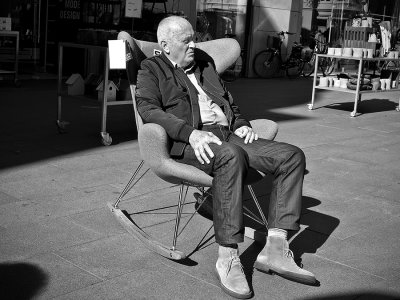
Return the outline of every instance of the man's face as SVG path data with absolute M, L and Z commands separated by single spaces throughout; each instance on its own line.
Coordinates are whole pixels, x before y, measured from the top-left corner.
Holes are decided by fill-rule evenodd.
M 185 67 L 194 61 L 194 51 L 195 45 L 193 39 L 194 32 L 191 26 L 185 26 L 174 35 L 168 43 L 169 53 L 170 59 L 176 63 L 181 67 Z

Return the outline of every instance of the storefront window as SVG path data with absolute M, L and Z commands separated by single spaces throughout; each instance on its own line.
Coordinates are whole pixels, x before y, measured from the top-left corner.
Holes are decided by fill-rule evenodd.
M 400 1 L 395 1 L 395 4 L 393 10 L 392 19 L 392 23 L 393 27 L 392 34 L 393 36 L 392 41 L 395 47 L 398 49 L 400 48 Z
M 399 16 L 400 12 L 400 1 L 390 0 L 334 0 L 332 3 L 331 15 L 328 19 L 328 28 L 330 44 L 334 46 L 349 47 L 365 47 L 365 42 L 376 43 L 376 49 L 380 51 L 380 55 L 384 56 L 392 48 L 397 47 L 400 36 Z M 359 41 L 352 36 L 350 42 L 348 37 L 354 32 L 360 32 Z
M 342 46 L 344 42 L 344 35 L 347 22 L 358 15 L 362 11 L 362 6 L 359 1 L 353 0 L 334 0 L 332 3 L 331 16 L 329 22 L 330 22 L 329 33 L 328 39 L 331 44 L 335 46 Z
M 247 5 L 247 0 L 197 0 L 197 16 L 196 29 L 199 40 L 206 40 L 227 37 L 233 37 L 237 39 L 241 47 L 244 48 L 245 44 L 246 15 Z
M 244 66 L 246 66 L 247 56 L 247 30 L 246 26 L 248 19 L 247 11 L 248 7 L 248 0 L 197 0 L 196 4 L 197 16 L 196 24 L 195 41 L 198 42 L 221 38 L 233 38 L 237 40 L 242 50 L 241 54 L 234 64 L 222 74 L 222 78 L 228 81 L 243 75 Z

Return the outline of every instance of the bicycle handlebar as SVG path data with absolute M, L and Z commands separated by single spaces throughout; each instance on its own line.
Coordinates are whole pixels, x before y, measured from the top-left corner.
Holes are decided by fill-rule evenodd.
M 286 35 L 284 34 L 289 35 L 293 35 L 296 33 L 292 33 L 287 31 L 281 31 L 277 33 L 277 35 L 282 36 Z
M 315 38 L 313 38 L 314 41 L 321 44 L 325 46 L 328 46 L 330 44 L 326 43 L 325 43 Z

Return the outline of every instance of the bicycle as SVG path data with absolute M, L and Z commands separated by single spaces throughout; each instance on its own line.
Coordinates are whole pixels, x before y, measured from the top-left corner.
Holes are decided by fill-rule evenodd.
M 268 48 L 257 53 L 253 61 L 253 69 L 256 74 L 260 77 L 265 78 L 272 78 L 279 70 L 283 70 L 289 78 L 295 78 L 301 75 L 304 65 L 304 61 L 302 58 L 302 54 L 303 46 L 296 42 L 293 45 L 291 52 L 286 60 L 282 59 L 281 47 L 286 35 L 293 35 L 294 33 L 286 32 L 282 31 L 277 33 L 278 37 L 273 37 L 273 47 L 268 47 Z M 271 36 L 267 36 L 267 45 L 270 45 L 269 41 L 270 41 Z
M 309 77 L 314 73 L 315 69 L 316 54 L 327 54 L 328 44 L 314 38 L 315 43 L 316 42 L 315 46 L 310 55 L 306 55 L 303 71 L 303 77 Z M 320 57 L 318 61 L 318 66 L 323 76 L 330 75 L 333 71 L 335 67 L 336 63 L 336 58 L 332 58 Z

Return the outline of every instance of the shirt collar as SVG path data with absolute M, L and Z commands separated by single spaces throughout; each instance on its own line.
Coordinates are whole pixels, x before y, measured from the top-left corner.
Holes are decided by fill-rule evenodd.
M 191 73 L 192 73 L 196 64 L 194 60 L 191 64 L 184 68 L 182 68 L 183 70 L 186 74 Z M 172 60 L 166 55 L 165 56 L 171 63 L 175 69 L 179 68 L 178 64 Z
M 196 65 L 195 61 L 194 60 L 191 64 L 184 68 L 183 69 L 186 74 L 188 74 L 193 73 Z

